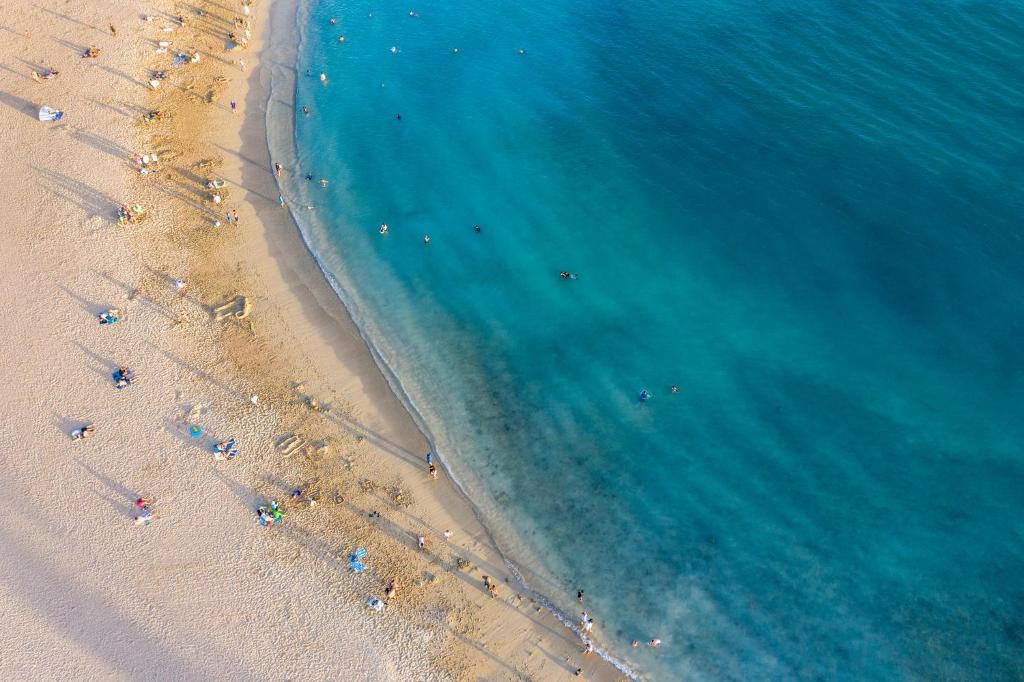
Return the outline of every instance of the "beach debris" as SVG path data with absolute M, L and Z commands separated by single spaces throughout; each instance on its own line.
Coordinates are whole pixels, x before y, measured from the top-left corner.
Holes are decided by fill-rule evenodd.
M 224 303 L 213 308 L 212 313 L 215 320 L 219 321 L 231 317 L 241 320 L 246 318 L 251 313 L 251 304 L 249 300 L 246 296 L 239 294 L 235 294 L 231 299 Z
M 90 423 L 72 430 L 70 435 L 73 441 L 78 441 L 90 438 L 94 432 L 94 426 Z
M 210 169 L 219 166 L 223 163 L 223 159 L 219 157 L 214 158 L 203 159 L 192 164 L 192 169 L 201 171 Z
M 386 492 L 394 504 L 407 507 L 411 505 L 413 501 L 410 493 L 402 485 L 400 480 L 390 483 L 386 490 Z

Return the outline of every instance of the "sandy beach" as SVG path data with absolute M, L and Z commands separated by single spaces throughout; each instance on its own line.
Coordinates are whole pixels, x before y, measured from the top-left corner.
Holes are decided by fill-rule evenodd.
M 564 679 L 617 680 L 624 676 L 595 654 L 584 654 L 581 639 L 516 584 L 493 542 L 455 486 L 427 474 L 428 445 L 376 366 L 364 342 L 304 246 L 287 210 L 281 207 L 266 138 L 269 68 L 288 69 L 287 38 L 295 0 L 257 1 L 247 14 L 237 1 L 129 4 L 105 0 L 44 1 L 36 5 L 5 1 L 0 46 L 5 235 L 0 272 L 3 496 L 8 514 L 0 529 L 0 597 L 4 604 L 0 674 L 11 679 L 140 679 L 553 680 Z M 257 508 L 275 501 L 284 519 L 266 528 L 257 522 Z M 217 460 L 214 447 L 234 436 L 239 456 Z M 351 571 L 347 556 L 359 547 L 366 549 L 364 574 Z M 42 104 L 65 112 L 59 122 L 37 120 Z M 137 379 L 117 390 L 112 374 L 128 367 Z M 92 424 L 92 437 L 73 441 L 72 431 Z M 365 606 L 374 595 L 388 602 L 380 613 Z M 101 325 L 97 316 L 110 309 L 117 323 Z M 489 596 L 483 576 L 493 578 L 498 596 Z M 398 584 L 394 597 L 384 599 L 389 582 Z M 119 225 L 121 205 L 133 218 Z M 600 649 L 600 613 L 594 643 Z

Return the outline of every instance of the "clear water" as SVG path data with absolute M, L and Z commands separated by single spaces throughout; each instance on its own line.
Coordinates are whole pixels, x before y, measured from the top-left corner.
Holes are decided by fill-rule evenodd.
M 401 5 L 323 0 L 307 5 L 298 69 L 296 144 L 299 160 L 284 190 L 307 226 L 310 243 L 339 283 L 355 317 L 414 405 L 447 465 L 478 503 L 512 556 L 535 556 L 548 570 L 534 586 L 571 611 L 576 587 L 584 587 L 602 644 L 651 679 L 1024 679 L 1024 257 L 1024 4 L 1017 2 L 802 2 L 703 0 L 450 2 Z M 629 649 L 631 639 L 662 638 L 659 650 Z M 300 177 L 329 178 L 325 189 Z

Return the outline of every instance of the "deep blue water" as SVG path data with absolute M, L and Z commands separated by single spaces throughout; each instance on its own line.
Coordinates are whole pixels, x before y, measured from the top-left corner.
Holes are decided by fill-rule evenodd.
M 532 585 L 571 611 L 576 588 L 585 588 L 600 644 L 652 679 L 1024 679 L 1024 2 L 798 2 L 703 0 L 450 2 L 411 4 L 311 0 L 298 68 L 297 104 L 298 167 L 291 168 L 284 192 L 299 212 L 313 247 L 343 287 L 351 309 L 419 412 L 444 462 L 483 510 L 512 557 L 538 556 L 551 578 L 536 576 Z M 629 650 L 631 639 L 662 638 L 662 648 Z M 331 180 L 326 190 L 300 179 L 306 172 Z

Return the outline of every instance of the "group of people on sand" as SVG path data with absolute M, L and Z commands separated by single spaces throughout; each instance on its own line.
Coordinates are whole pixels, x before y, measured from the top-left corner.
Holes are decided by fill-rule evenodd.
M 143 212 L 142 206 L 137 205 L 131 206 L 127 205 L 120 205 L 117 210 L 117 221 L 119 225 L 133 224 L 140 219 Z

